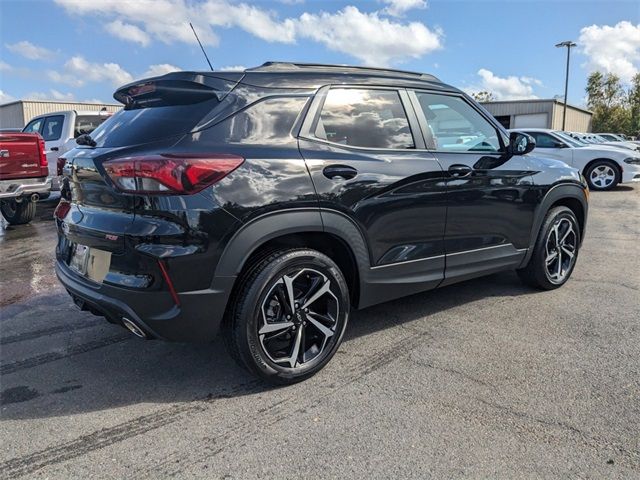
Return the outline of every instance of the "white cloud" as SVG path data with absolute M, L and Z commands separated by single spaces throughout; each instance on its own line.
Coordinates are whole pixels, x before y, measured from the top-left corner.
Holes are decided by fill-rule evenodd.
M 370 13 L 362 12 L 355 7 L 349 6 L 335 12 L 304 13 L 299 17 L 281 18 L 273 11 L 241 2 L 233 2 L 229 0 L 205 0 L 199 3 L 194 3 L 183 0 L 139 0 L 132 2 L 117 0 L 54 0 L 72 15 L 99 15 L 112 20 L 110 32 L 122 39 L 140 42 L 142 37 L 123 35 L 115 26 L 128 26 L 136 28 L 136 32 L 145 34 L 149 38 L 169 44 L 177 42 L 197 44 L 187 22 L 191 21 L 204 45 L 217 45 L 219 40 L 213 28 L 239 28 L 262 40 L 281 43 L 293 43 L 300 39 L 306 39 L 320 43 L 333 50 L 345 53 L 367 64 L 385 65 L 420 57 L 442 47 L 443 33 L 438 29 L 430 29 L 421 22 L 401 22 L 388 16 L 399 15 L 411 8 L 421 8 L 427 5 L 423 0 L 386 0 L 387 7 Z
M 385 10 L 387 13 L 393 16 L 402 16 L 408 11 L 414 9 L 423 9 L 427 7 L 427 3 L 426 0 L 383 0 L 383 2 L 389 5 Z
M 5 62 L 0 60 L 0 72 L 10 72 L 14 70 L 14 69 L 12 66 Z
M 133 81 L 132 75 L 116 63 L 93 63 L 89 62 L 81 56 L 74 56 L 65 63 L 62 72 L 52 70 L 48 72 L 49 78 L 53 81 L 70 85 L 76 87 L 82 86 L 88 82 L 107 82 L 115 86 L 117 86 Z
M 11 95 L 7 93 L 2 90 L 0 90 L 0 104 L 7 103 L 13 101 L 15 98 Z
M 240 65 L 232 65 L 228 66 L 225 66 L 220 68 L 221 71 L 237 72 L 241 72 L 245 70 L 246 70 L 247 67 Z
M 141 77 L 151 77 L 160 76 L 171 72 L 183 70 L 181 68 L 170 64 L 160 64 L 150 65 L 148 70 Z
M 594 25 L 582 28 L 578 42 L 581 50 L 589 59 L 583 66 L 591 70 L 595 70 L 618 75 L 624 82 L 630 82 L 633 76 L 640 71 L 640 24 L 635 25 L 627 21 L 622 21 L 612 27 L 607 25 L 600 26 Z
M 535 99 L 534 90 L 533 85 L 542 85 L 541 81 L 535 78 L 522 76 L 520 77 L 515 76 L 501 77 L 486 69 L 480 69 L 477 73 L 480 78 L 480 83 L 464 90 L 469 94 L 486 91 L 492 94 L 496 100 L 508 100 Z
M 75 96 L 72 92 L 63 93 L 59 91 L 54 89 L 50 89 L 49 92 L 32 92 L 25 95 L 24 98 L 34 100 L 46 100 L 69 101 L 75 101 Z
M 332 50 L 346 53 L 369 65 L 387 65 L 411 58 L 418 58 L 442 47 L 442 32 L 438 30 L 431 30 L 420 22 L 398 23 L 380 16 L 377 12 L 369 13 L 360 12 L 356 7 L 349 6 L 334 14 L 325 13 L 315 14 L 306 13 L 301 16 L 298 23 L 300 36 L 306 37 L 321 43 Z
M 22 41 L 12 44 L 5 44 L 6 48 L 10 51 L 32 60 L 36 60 L 49 59 L 54 53 L 50 50 L 43 47 L 38 46 L 28 41 Z
M 148 34 L 138 27 L 132 24 L 125 23 L 118 19 L 109 23 L 105 26 L 106 31 L 116 37 L 125 40 L 137 43 L 144 47 L 148 46 L 150 44 L 151 40 Z

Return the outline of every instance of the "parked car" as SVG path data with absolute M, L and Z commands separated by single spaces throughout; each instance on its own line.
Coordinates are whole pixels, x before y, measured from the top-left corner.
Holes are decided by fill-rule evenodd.
M 588 134 L 572 132 L 563 132 L 569 134 L 573 138 L 581 143 L 587 144 L 604 145 L 628 149 L 636 151 L 640 151 L 640 146 L 634 142 L 623 140 L 610 141 L 600 134 Z
M 640 153 L 607 145 L 591 144 L 586 144 L 579 142 L 566 133 L 547 129 L 535 128 L 526 128 L 513 131 L 525 133 L 534 137 L 536 141 L 536 150 L 545 157 L 560 160 L 578 169 L 585 177 L 591 190 L 610 190 L 620 183 L 635 182 L 640 181 Z
M 360 308 L 499 271 L 515 269 L 526 283 L 542 289 L 557 289 L 570 278 L 586 228 L 588 189 L 578 171 L 559 161 L 526 154 L 535 147 L 531 136 L 515 133 L 508 135 L 501 125 L 468 95 L 425 74 L 371 68 L 269 63 L 243 72 L 177 72 L 125 85 L 113 95 L 126 106 L 66 155 L 61 201 L 55 213 L 58 230 L 56 273 L 77 306 L 124 326 L 140 337 L 184 341 L 211 341 L 221 329 L 233 357 L 250 371 L 273 383 L 290 383 L 305 379 L 323 367 L 338 349 L 352 308 Z
M 604 138 L 608 141 L 613 142 L 629 142 L 637 146 L 640 146 L 640 141 L 631 139 L 622 134 L 604 133 L 598 133 L 599 136 Z
M 48 173 L 48 166 L 44 141 L 38 133 L 23 133 L 1 132 L 0 137 L 0 210 L 6 221 L 13 225 L 25 224 L 30 222 L 34 217 L 36 212 L 36 203 L 41 196 L 48 196 L 51 183 Z
M 56 191 L 60 189 L 57 171 L 57 160 L 59 156 L 75 147 L 75 139 L 82 134 L 90 134 L 94 129 L 111 116 L 111 113 L 104 111 L 82 111 L 71 110 L 48 113 L 35 117 L 21 130 L 26 133 L 39 133 L 45 140 L 46 151 L 49 167 L 49 175 L 52 180 L 52 190 Z

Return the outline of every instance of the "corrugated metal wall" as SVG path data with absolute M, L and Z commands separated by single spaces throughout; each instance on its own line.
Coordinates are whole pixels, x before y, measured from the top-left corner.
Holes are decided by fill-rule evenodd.
M 497 117 L 502 116 L 510 117 L 511 128 L 514 128 L 516 117 L 522 115 L 529 115 L 547 113 L 548 122 L 545 128 L 562 129 L 563 104 L 554 100 L 532 100 L 530 101 L 496 102 L 483 103 L 483 105 L 492 115 Z M 566 130 L 580 132 L 591 132 L 592 115 L 586 111 L 567 105 L 567 111 Z
M 592 115 L 580 110 L 573 108 L 569 105 L 567 105 L 565 130 L 575 132 L 590 132 L 592 125 Z M 555 103 L 554 108 L 553 123 L 551 128 L 562 130 L 563 114 L 563 104 Z
M 39 115 L 61 111 L 73 110 L 94 111 L 98 111 L 104 107 L 110 112 L 116 112 L 123 107 L 117 104 L 111 104 L 60 102 L 38 101 L 25 100 L 0 106 L 0 128 L 14 127 L 18 128 L 22 128 L 33 118 Z
M 515 102 L 483 103 L 483 106 L 494 116 L 505 116 L 527 114 L 548 113 L 551 117 L 553 106 L 553 101 L 535 101 L 533 102 Z
M 24 126 L 24 122 L 23 107 L 21 102 L 17 102 L 4 105 L 0 106 L 0 128 L 21 128 Z

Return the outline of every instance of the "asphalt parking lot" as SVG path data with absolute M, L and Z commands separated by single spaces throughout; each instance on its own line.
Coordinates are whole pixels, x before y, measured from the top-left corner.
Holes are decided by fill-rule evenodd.
M 123 329 L 76 309 L 55 278 L 52 265 L 55 234 L 51 218 L 54 201 L 40 206 L 38 219 L 29 226 L 0 228 L 1 385 L 0 474 L 2 478 L 257 478 L 426 478 L 529 478 L 534 477 L 639 478 L 640 468 L 640 185 L 593 194 L 587 235 L 574 275 L 566 286 L 553 292 L 538 292 L 522 286 L 513 272 L 498 274 L 360 311 L 352 316 L 344 344 L 330 364 L 314 378 L 292 387 L 269 389 L 253 379 L 229 359 L 220 341 L 210 345 L 173 344 L 136 339 Z

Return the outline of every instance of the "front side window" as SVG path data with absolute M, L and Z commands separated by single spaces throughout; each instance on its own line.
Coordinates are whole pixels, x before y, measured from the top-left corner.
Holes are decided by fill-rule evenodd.
M 315 136 L 321 139 L 345 145 L 358 147 L 392 149 L 410 149 L 415 148 L 414 142 L 407 117 L 398 92 L 393 90 L 377 90 L 337 88 L 329 90 L 322 109 L 315 131 Z
M 415 92 L 428 126 L 427 139 L 430 147 L 442 152 L 498 152 L 503 150 L 498 132 L 493 125 L 461 97 L 435 94 L 423 92 Z
M 60 139 L 62 132 L 63 125 L 64 121 L 64 115 L 56 115 L 47 117 L 46 116 L 41 135 L 45 141 L 52 141 Z
M 559 148 L 560 141 L 556 139 L 552 136 L 546 133 L 536 132 L 526 132 L 535 138 L 536 142 L 536 148 Z
M 43 118 L 39 118 L 30 122 L 22 131 L 25 133 L 40 133 L 43 121 Z

